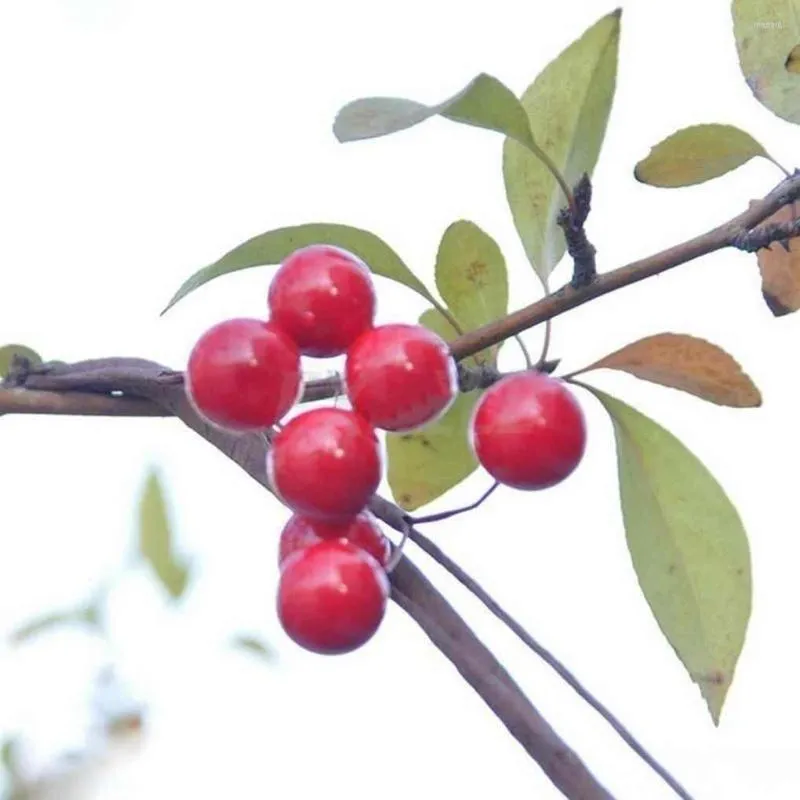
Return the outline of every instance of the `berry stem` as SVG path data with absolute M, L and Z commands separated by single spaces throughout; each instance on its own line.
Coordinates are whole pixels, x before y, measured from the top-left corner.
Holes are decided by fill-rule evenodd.
M 526 369 L 530 370 L 534 368 L 533 362 L 528 349 L 520 335 L 516 334 L 514 337 L 519 347 L 522 352 L 526 365 Z
M 421 517 L 415 517 L 408 515 L 404 516 L 406 523 L 412 526 L 417 525 L 445 520 L 458 515 L 474 510 L 484 503 L 498 487 L 501 484 L 494 482 L 491 487 L 482 494 L 478 500 L 466 506 Z
M 547 319 L 544 325 L 544 335 L 541 352 L 535 368 L 540 371 L 542 371 L 542 367 L 546 364 L 551 342 L 552 319 Z
M 385 567 L 385 572 L 390 575 L 395 569 L 400 562 L 403 556 L 403 550 L 409 538 L 411 527 L 410 523 L 405 523 L 402 527 L 401 541 L 396 546 L 392 546 L 392 555 Z

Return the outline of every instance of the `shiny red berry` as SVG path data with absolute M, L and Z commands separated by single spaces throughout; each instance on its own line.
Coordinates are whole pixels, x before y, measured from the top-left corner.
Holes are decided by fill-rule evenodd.
M 283 564 L 289 556 L 321 541 L 339 539 L 348 541 L 371 555 L 381 566 L 386 564 L 390 554 L 389 542 L 383 534 L 372 515 L 367 512 L 363 512 L 345 522 L 337 523 L 315 519 L 296 514 L 292 516 L 282 530 L 279 541 L 279 565 Z
M 321 542 L 292 555 L 284 563 L 278 588 L 277 609 L 281 625 L 289 637 L 300 646 L 315 653 L 331 655 L 350 652 L 365 644 L 376 632 L 384 616 L 389 592 L 389 581 L 384 571 L 370 555 L 349 542 L 335 539 Z
M 353 408 L 362 415 L 375 427 L 390 431 L 408 431 L 432 422 L 447 410 L 458 392 L 457 370 L 448 346 L 438 335 L 419 325 L 401 324 L 390 324 L 373 328 L 362 335 L 348 351 L 345 368 L 345 381 L 347 393 Z
M 250 430 L 267 428 L 284 416 L 298 399 L 302 386 L 300 354 L 294 342 L 278 326 L 257 319 L 237 318 L 219 323 L 205 332 L 196 343 L 190 355 L 185 377 L 187 394 L 198 412 L 209 421 L 221 427 L 233 430 Z
M 349 410 L 333 408 L 317 408 L 300 414 L 290 420 L 276 436 L 268 456 L 268 472 L 272 485 L 282 499 L 294 512 L 319 519 L 345 521 L 361 512 L 379 485 L 382 467 L 380 444 L 372 427 L 361 417 Z
M 373 284 L 369 271 L 362 261 L 349 252 L 327 245 L 312 245 L 297 250 L 285 259 L 275 274 L 269 288 L 268 301 L 271 318 L 291 336 L 305 355 L 316 357 L 329 357 L 342 354 L 361 334 L 372 326 L 375 313 L 376 301 Z
M 474 453 L 484 468 L 499 482 L 519 489 L 530 490 L 548 488 L 562 481 L 574 471 L 583 456 L 586 443 L 586 429 L 584 416 L 578 401 L 562 381 L 545 374 L 531 371 L 507 376 L 488 389 L 477 403 L 471 423 L 471 437 Z

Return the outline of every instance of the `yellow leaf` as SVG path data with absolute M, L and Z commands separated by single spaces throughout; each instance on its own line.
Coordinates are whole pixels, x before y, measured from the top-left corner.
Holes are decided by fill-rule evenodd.
M 621 503 L 628 547 L 643 593 L 659 625 L 705 699 L 716 725 L 745 640 L 752 602 L 751 567 L 748 539 L 737 510 L 707 468 L 674 436 L 651 419 L 621 401 L 589 386 L 609 413 L 614 426 L 617 447 Z
M 717 346 L 698 338 L 681 334 L 663 333 L 647 337 L 619 349 L 580 371 L 584 372 L 604 368 L 624 371 L 644 380 L 685 391 L 716 404 L 735 407 L 755 407 L 761 405 L 761 396 L 759 391 L 732 356 Z
M 749 134 L 734 126 L 718 124 L 702 124 L 688 127 L 677 131 L 654 146 L 647 157 L 635 166 L 634 175 L 640 182 L 659 187 L 678 187 L 698 184 L 720 176 L 744 164 L 756 156 L 769 157 L 763 147 Z

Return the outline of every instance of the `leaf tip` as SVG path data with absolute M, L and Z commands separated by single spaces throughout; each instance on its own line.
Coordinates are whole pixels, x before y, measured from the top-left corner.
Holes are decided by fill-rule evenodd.
M 637 163 L 634 168 L 633 173 L 634 177 L 638 182 L 643 183 L 647 183 L 644 179 L 642 174 L 642 170 L 643 160 Z

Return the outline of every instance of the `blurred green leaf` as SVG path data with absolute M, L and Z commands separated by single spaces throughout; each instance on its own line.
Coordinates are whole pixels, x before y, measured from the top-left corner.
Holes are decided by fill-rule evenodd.
M 430 106 L 408 99 L 392 97 L 372 97 L 358 99 L 347 104 L 338 113 L 333 126 L 335 136 L 341 142 L 346 142 L 379 137 L 407 129 L 438 115 L 454 121 L 502 133 L 519 141 L 529 149 L 536 148 L 525 112 L 513 92 L 495 77 L 482 73 L 473 79 L 466 87 L 444 102 Z
M 747 83 L 755 98 L 776 115 L 795 124 L 800 124 L 800 76 L 798 72 L 798 55 L 800 51 L 800 9 L 796 0 L 733 0 L 732 7 L 735 39 L 741 68 Z
M 618 458 L 621 502 L 628 545 L 641 588 L 660 627 L 705 699 L 716 725 L 743 645 L 751 609 L 751 567 L 748 541 L 741 519 L 725 492 L 703 464 L 675 436 L 637 410 L 595 388 L 589 387 L 610 414 L 614 426 Z
M 11 644 L 18 645 L 49 631 L 67 625 L 85 625 L 92 629 L 100 629 L 99 612 L 94 606 L 87 606 L 81 608 L 44 615 L 33 620 L 25 625 L 18 628 L 10 635 L 9 640 Z
M 596 164 L 604 137 L 615 89 L 621 10 L 617 9 L 599 20 L 546 67 L 524 93 L 521 102 L 528 116 L 533 137 L 572 188 L 585 173 L 591 175 Z M 563 256 L 566 248 L 563 232 L 556 222 L 558 213 L 566 204 L 565 196 L 550 170 L 515 140 L 510 138 L 504 144 L 503 168 L 507 197 L 514 221 L 529 260 L 542 280 L 546 280 Z
M 5 738 L 0 746 L 0 762 L 13 783 L 19 781 L 19 741 L 15 738 Z
M 0 347 L 0 380 L 6 377 L 16 357 L 27 359 L 33 366 L 42 363 L 41 357 L 33 350 L 23 345 L 15 344 L 11 344 Z
M 687 127 L 677 131 L 654 146 L 648 155 L 635 166 L 634 175 L 638 181 L 654 186 L 671 188 L 699 184 L 725 174 L 758 156 L 770 158 L 762 146 L 746 132 L 732 125 L 714 124 L 701 124 Z
M 147 478 L 139 506 L 139 550 L 173 599 L 180 598 L 188 585 L 189 569 L 176 555 L 173 551 L 172 533 L 166 504 L 160 478 L 156 472 L 152 471 Z
M 507 312 L 509 290 L 506 264 L 502 253 L 495 240 L 470 221 L 460 220 L 450 225 L 444 233 L 438 249 L 435 271 L 436 285 L 447 307 L 465 331 L 474 329 L 504 316 Z
M 235 648 L 244 650 L 266 661 L 273 662 L 276 658 L 276 654 L 273 648 L 261 639 L 252 636 L 242 635 L 234 637 L 232 644 Z
M 411 289 L 432 303 L 436 302 L 426 287 L 412 272 L 392 248 L 376 235 L 365 230 L 335 223 L 310 223 L 270 231 L 251 238 L 226 254 L 216 262 L 195 272 L 179 289 L 162 312 L 164 313 L 194 290 L 216 278 L 240 270 L 258 266 L 279 264 L 294 251 L 302 247 L 317 244 L 327 244 L 347 250 L 362 259 L 374 274 L 393 280 Z
M 479 466 L 469 443 L 468 427 L 473 409 L 482 392 L 461 393 L 447 412 L 437 421 L 416 431 L 405 433 L 386 433 L 387 467 L 387 479 L 395 501 L 407 511 L 412 511 L 436 499 L 468 477 Z M 458 335 L 439 310 L 429 309 L 421 315 L 419 322 L 449 341 Z M 466 359 L 463 364 L 474 365 L 474 359 Z

